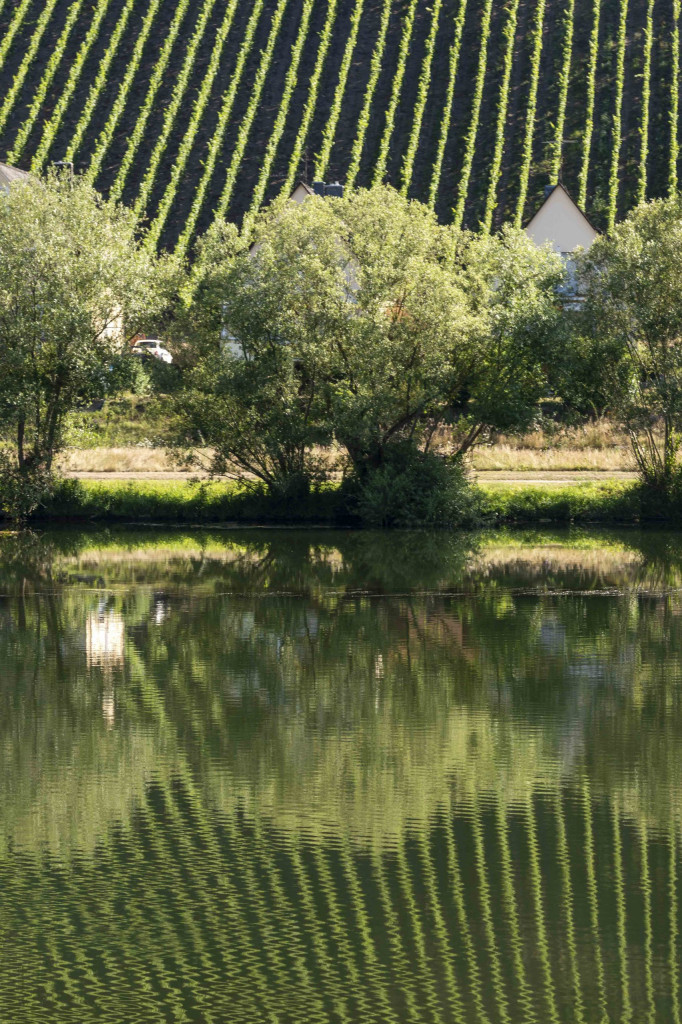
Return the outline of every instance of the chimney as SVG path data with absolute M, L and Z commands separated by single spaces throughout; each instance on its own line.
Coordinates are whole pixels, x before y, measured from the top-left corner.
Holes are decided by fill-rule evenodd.
M 325 183 L 320 181 L 314 181 L 312 185 L 313 193 L 316 195 L 324 197 L 326 188 Z
M 331 197 L 337 197 L 342 198 L 344 193 L 344 186 L 337 181 L 333 183 L 325 185 L 325 195 Z

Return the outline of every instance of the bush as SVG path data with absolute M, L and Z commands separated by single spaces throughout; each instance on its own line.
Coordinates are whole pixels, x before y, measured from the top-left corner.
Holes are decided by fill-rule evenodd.
M 10 455 L 3 452 L 0 456 L 0 512 L 4 518 L 16 523 L 22 523 L 48 500 L 54 489 L 54 479 L 52 473 L 42 465 L 20 469 Z
M 407 528 L 468 526 L 475 525 L 478 515 L 476 492 L 471 486 L 460 464 L 429 452 L 423 452 L 410 444 L 387 447 L 383 464 L 379 467 L 368 471 L 363 480 L 353 475 L 346 485 L 348 509 L 367 526 Z

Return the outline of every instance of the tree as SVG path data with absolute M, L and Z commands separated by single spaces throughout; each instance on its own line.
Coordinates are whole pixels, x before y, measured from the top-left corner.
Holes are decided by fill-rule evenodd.
M 646 483 L 667 490 L 679 474 L 678 461 L 682 423 L 682 251 L 682 197 L 677 195 L 640 205 L 606 237 L 599 238 L 580 261 L 580 275 L 586 299 L 581 319 L 582 334 L 609 372 L 614 409 L 628 433 L 639 472 Z
M 252 259 L 246 241 L 232 225 L 218 219 L 201 241 L 193 276 L 190 302 L 176 323 L 176 338 L 190 349 L 193 360 L 177 403 L 179 448 L 194 447 L 189 461 L 201 462 L 208 447 L 208 465 L 213 474 L 236 469 L 242 478 L 259 480 L 277 498 L 301 497 L 324 473 L 317 446 L 329 443 L 330 435 L 323 410 L 320 382 L 310 345 L 305 363 L 300 360 L 300 347 L 290 343 L 292 332 L 285 316 L 289 309 L 293 267 L 288 265 L 279 275 L 271 268 L 263 270 L 265 252 Z M 301 273 L 301 282 L 309 280 Z
M 255 224 L 256 244 L 249 250 L 226 225 L 216 225 L 205 242 L 200 261 L 203 265 L 190 313 L 204 340 L 200 376 L 202 383 L 219 375 L 225 400 L 233 402 L 234 416 L 212 415 L 212 432 L 201 434 L 233 462 L 269 482 L 275 465 L 279 474 L 304 471 L 315 442 L 331 435 L 347 454 L 351 475 L 362 484 L 376 471 L 406 473 L 411 458 L 423 461 L 435 429 L 446 420 L 465 426 L 460 455 L 481 437 L 486 426 L 508 429 L 527 426 L 544 390 L 548 332 L 559 313 L 554 289 L 563 272 L 557 256 L 536 248 L 522 233 L 509 229 L 500 236 L 481 238 L 438 223 L 432 211 L 385 185 L 335 198 L 310 196 L 303 204 L 275 204 Z M 238 338 L 238 346 L 207 374 L 206 359 L 215 362 L 222 341 Z M 292 465 L 288 447 L 294 427 L 296 459 Z M 288 429 L 278 436 L 276 416 L 283 417 Z M 198 425 L 197 404 L 184 404 Z M 205 409 L 210 389 L 202 384 Z M 383 494 L 392 492 L 384 479 Z
M 5 502 L 27 512 L 38 503 L 40 494 L 52 474 L 54 457 L 63 443 L 65 419 L 71 411 L 106 393 L 121 381 L 121 358 L 126 350 L 125 337 L 132 337 L 160 310 L 163 295 L 161 264 L 136 240 L 136 223 L 133 213 L 102 198 L 80 178 L 52 174 L 45 179 L 32 178 L 12 185 L 8 194 L 0 196 L 0 427 L 13 445 L 2 454 Z
M 528 430 L 537 417 L 540 402 L 552 390 L 553 368 L 564 337 L 562 307 L 556 295 L 566 273 L 561 259 L 548 249 L 538 248 L 523 231 L 506 226 L 498 235 L 468 235 L 461 255 L 468 279 L 467 288 L 478 327 L 476 358 L 467 376 L 464 401 L 453 406 L 454 419 L 460 419 L 460 434 L 464 434 L 458 450 L 462 454 L 493 431 L 512 433 Z

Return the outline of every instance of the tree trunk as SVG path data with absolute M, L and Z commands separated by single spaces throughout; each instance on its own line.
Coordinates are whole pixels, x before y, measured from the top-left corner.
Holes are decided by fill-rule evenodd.
M 18 423 L 17 430 L 17 451 L 18 465 L 21 471 L 24 467 L 25 462 L 24 453 L 24 445 L 25 421 L 23 417 L 21 417 Z

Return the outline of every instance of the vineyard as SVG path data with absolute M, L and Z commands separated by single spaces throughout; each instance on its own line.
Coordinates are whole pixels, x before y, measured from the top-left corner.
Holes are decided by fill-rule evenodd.
M 539 203 L 545 186 L 560 177 L 599 227 L 607 227 L 640 199 L 665 194 L 677 186 L 679 169 L 680 0 L 394 0 L 0 0 L 0 159 L 31 171 L 43 171 L 52 161 L 69 160 L 98 187 L 134 207 L 156 245 L 186 251 L 218 212 L 239 223 L 303 177 L 367 185 L 383 180 L 432 205 L 440 218 L 487 231 L 507 219 L 520 224 Z

